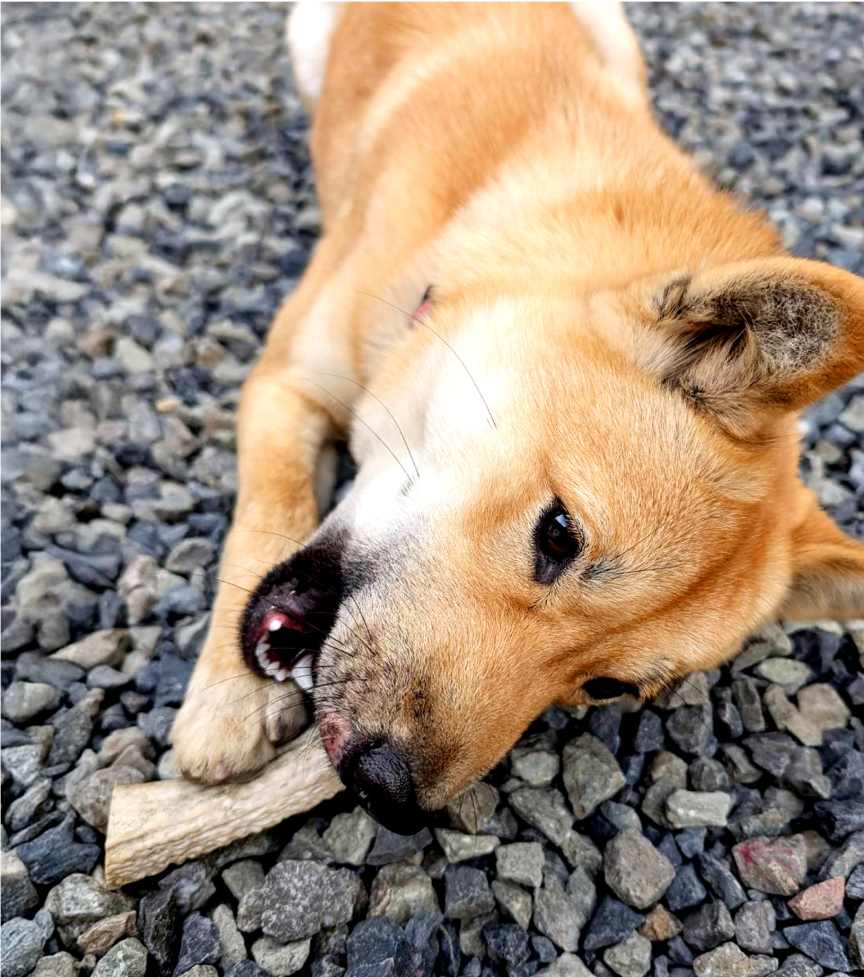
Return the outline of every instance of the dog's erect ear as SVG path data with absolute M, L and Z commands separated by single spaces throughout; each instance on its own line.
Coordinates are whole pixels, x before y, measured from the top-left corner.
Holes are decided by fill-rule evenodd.
M 814 501 L 812 509 L 793 537 L 793 578 L 791 588 L 780 610 L 780 617 L 796 620 L 810 620 L 830 618 L 851 618 L 864 617 L 864 546 L 844 534 L 823 511 L 819 510 Z
M 641 350 L 640 359 L 665 385 L 687 397 L 695 407 L 712 415 L 734 434 L 746 437 L 769 416 L 800 409 L 852 378 L 864 368 L 864 279 L 821 263 L 788 258 L 770 258 L 731 264 L 692 275 L 677 277 L 660 287 L 650 298 L 653 329 L 646 338 L 650 348 Z

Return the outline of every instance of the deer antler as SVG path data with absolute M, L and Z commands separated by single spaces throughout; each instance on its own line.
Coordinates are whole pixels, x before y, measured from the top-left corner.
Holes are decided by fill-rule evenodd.
M 118 785 L 113 790 L 106 841 L 105 875 L 108 887 L 116 888 L 159 872 L 172 863 L 178 864 L 276 824 L 292 815 L 304 812 L 335 795 L 343 786 L 324 752 L 316 726 L 312 727 L 295 740 L 251 781 L 206 786 L 179 779 L 142 784 Z

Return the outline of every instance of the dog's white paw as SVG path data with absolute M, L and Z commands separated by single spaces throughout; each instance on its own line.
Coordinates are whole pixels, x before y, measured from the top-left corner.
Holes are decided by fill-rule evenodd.
M 171 737 L 178 767 L 188 778 L 206 783 L 215 783 L 249 776 L 266 764 L 274 755 L 274 744 L 287 740 L 298 734 L 307 721 L 308 715 L 303 696 L 293 682 L 277 683 L 246 672 L 226 677 L 195 675 L 185 700 L 174 721 Z

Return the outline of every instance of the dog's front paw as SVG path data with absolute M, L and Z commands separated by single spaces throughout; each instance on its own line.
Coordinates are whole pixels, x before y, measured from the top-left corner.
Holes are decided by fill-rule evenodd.
M 296 736 L 308 720 L 302 693 L 291 683 L 276 683 L 247 672 L 225 678 L 196 676 L 174 721 L 171 737 L 178 767 L 188 778 L 206 783 L 215 783 L 248 776 L 264 766 L 274 755 L 274 744 Z

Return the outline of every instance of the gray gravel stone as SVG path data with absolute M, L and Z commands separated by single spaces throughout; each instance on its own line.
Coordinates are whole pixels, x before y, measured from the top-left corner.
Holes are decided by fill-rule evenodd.
M 733 943 L 726 943 L 695 958 L 693 968 L 697 977 L 766 977 L 778 969 L 779 962 L 776 958 L 755 956 L 749 958 Z
M 99 962 L 93 972 L 94 977 L 144 977 L 147 965 L 147 950 L 138 940 L 130 938 L 120 942 L 110 950 Z
M 221 951 L 220 956 L 220 965 L 224 970 L 237 962 L 247 959 L 248 955 L 244 939 L 237 926 L 235 916 L 230 906 L 222 904 L 213 909 L 210 917 L 217 929 Z
M 638 933 L 633 933 L 620 943 L 606 950 L 603 954 L 603 960 L 612 971 L 622 977 L 644 977 L 649 972 L 651 965 L 651 943 Z
M 45 910 L 40 910 L 32 921 L 18 917 L 11 919 L 0 927 L 0 953 L 2 951 L 3 973 L 9 977 L 22 977 L 32 971 L 42 953 L 43 946 L 50 937 L 54 928 L 50 913 Z
M 676 790 L 666 799 L 666 808 L 667 818 L 673 827 L 680 828 L 706 826 L 725 827 L 727 823 L 727 816 L 733 800 L 730 795 L 722 791 L 705 792 Z
M 547 878 L 543 888 L 536 890 L 534 897 L 534 910 L 533 923 L 535 928 L 562 950 L 573 952 L 578 946 L 580 932 L 586 921 L 586 917 L 576 903 L 563 889 L 557 880 Z
M 512 920 L 524 929 L 528 928 L 531 920 L 533 908 L 533 901 L 531 895 L 515 883 L 496 879 L 492 881 L 491 888 L 503 918 Z
M 494 910 L 495 902 L 485 874 L 481 870 L 466 866 L 450 866 L 445 873 L 445 915 L 450 918 L 465 921 Z
M 811 922 L 795 926 L 784 927 L 783 936 L 791 945 L 821 965 L 835 971 L 850 971 L 852 966 L 848 953 L 849 946 L 841 935 L 833 921 L 824 921 L 820 922 Z
M 383 866 L 378 872 L 372 884 L 369 903 L 368 916 L 387 916 L 403 924 L 418 912 L 428 912 L 437 913 L 440 909 L 437 896 L 430 876 L 419 866 L 399 862 Z
M 283 942 L 293 942 L 315 934 L 323 928 L 350 921 L 360 892 L 361 881 L 350 869 L 330 869 L 311 862 L 286 860 L 278 863 L 267 876 L 264 888 L 264 908 L 261 918 L 261 927 L 265 935 L 272 936 Z
M 490 835 L 479 835 L 467 834 L 444 828 L 435 828 L 435 835 L 448 861 L 454 863 L 488 855 L 495 851 L 500 842 L 497 837 Z
M 669 887 L 675 877 L 674 867 L 639 830 L 631 828 L 621 832 L 607 844 L 604 854 L 605 880 L 610 889 L 625 903 L 637 909 L 647 909 L 660 899 Z
M 566 745 L 562 754 L 563 768 L 563 781 L 576 819 L 581 820 L 590 815 L 602 802 L 614 796 L 625 784 L 625 778 L 614 756 L 600 740 L 586 732 Z
M 556 845 L 563 845 L 573 822 L 573 817 L 568 810 L 561 794 L 553 788 L 522 788 L 510 795 L 509 802 L 513 810 L 528 823 L 539 830 Z
M 14 851 L 1 851 L 0 856 L 0 884 L 2 884 L 2 922 L 24 915 L 39 904 L 39 898 L 32 884 L 25 865 Z
M 760 954 L 771 954 L 773 949 L 772 940 L 772 934 L 775 928 L 775 912 L 771 902 L 766 900 L 755 902 L 747 902 L 738 909 L 734 918 L 735 941 L 740 948 L 748 952 Z
M 362 865 L 368 853 L 376 832 L 376 825 L 362 809 L 356 808 L 350 812 L 336 815 L 322 837 L 323 841 L 332 851 L 336 861 L 354 865 Z
M 736 932 L 732 917 L 723 902 L 715 901 L 703 905 L 686 917 L 683 926 L 683 938 L 688 945 L 700 951 L 709 950 L 734 937 Z
M 544 853 L 542 845 L 536 842 L 530 843 L 517 843 L 501 846 L 496 853 L 496 872 L 499 878 L 512 881 L 537 888 L 543 883 Z
M 41 713 L 52 710 L 59 704 L 60 696 L 58 692 L 52 685 L 43 683 L 14 681 L 5 691 L 3 697 L 3 715 L 15 723 L 24 724 Z
M 302 968 L 309 956 L 311 944 L 311 940 L 307 939 L 285 944 L 273 939 L 272 937 L 264 936 L 255 941 L 251 948 L 253 958 L 263 969 L 277 977 L 288 977 Z

